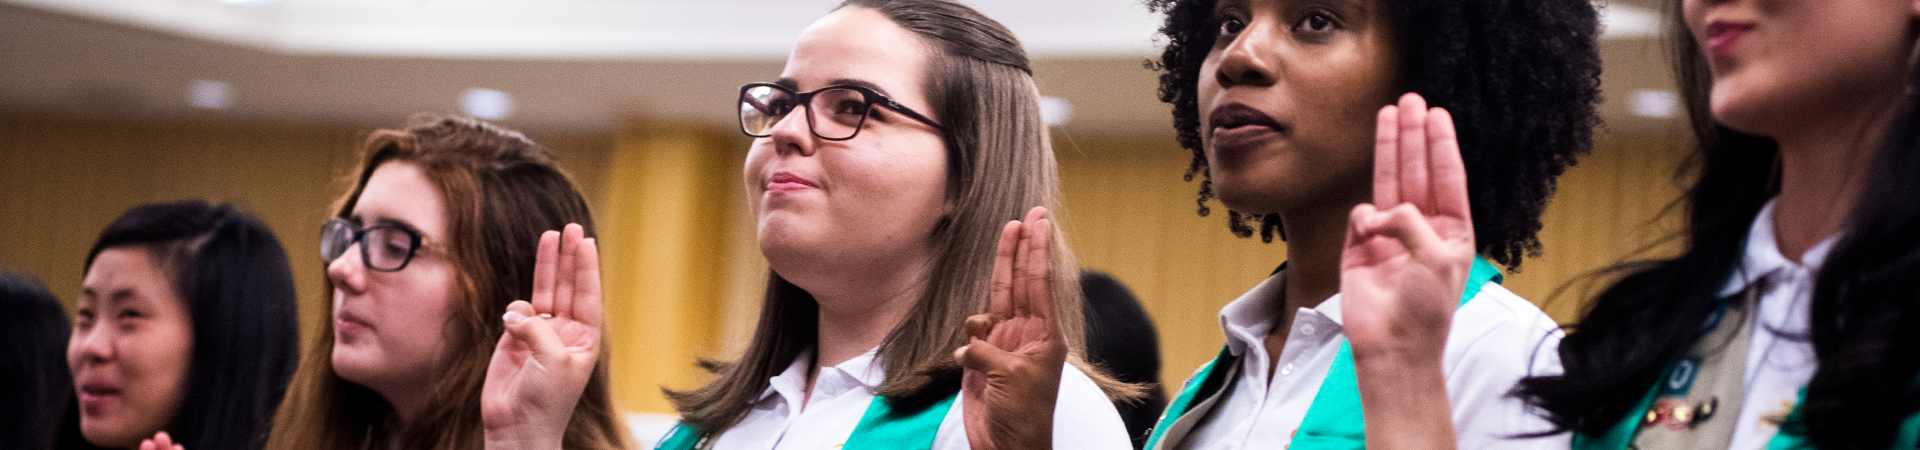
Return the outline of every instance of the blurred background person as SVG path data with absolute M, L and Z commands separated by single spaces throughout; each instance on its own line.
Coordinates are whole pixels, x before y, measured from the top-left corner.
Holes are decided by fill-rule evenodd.
M 189 200 L 137 206 L 106 227 L 87 256 L 85 276 L 67 352 L 67 361 L 78 398 L 78 429 L 86 444 L 105 448 L 133 448 L 162 430 L 191 449 L 258 449 L 296 363 L 297 314 L 292 276 L 281 244 L 261 222 L 231 206 Z
M 52 447 L 57 432 L 73 400 L 71 374 L 64 368 L 65 342 L 70 332 L 70 323 L 57 298 L 35 279 L 27 275 L 0 268 L 0 311 L 8 311 L 0 316 L 0 448 L 25 449 L 44 449 Z
M 1151 319 L 1139 300 L 1125 284 L 1103 272 L 1083 269 L 1079 278 L 1084 298 L 1083 309 L 1086 319 L 1087 361 L 1108 371 L 1118 381 L 1140 385 L 1145 391 L 1140 399 L 1117 401 L 1115 405 L 1126 425 L 1127 431 L 1136 448 L 1143 447 L 1150 430 L 1166 405 L 1166 390 L 1160 383 L 1161 360 L 1159 335 Z

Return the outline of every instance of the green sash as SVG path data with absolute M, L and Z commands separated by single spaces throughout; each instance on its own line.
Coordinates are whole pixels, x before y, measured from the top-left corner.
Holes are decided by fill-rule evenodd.
M 1364 420 L 1351 348 L 1347 342 L 1343 341 L 1328 372 L 1296 433 L 1290 448 L 1303 449 L 1365 449 Z M 1146 444 L 1145 449 L 1154 449 L 1163 437 L 1162 433 L 1178 418 L 1190 412 L 1193 403 L 1206 385 L 1221 385 L 1224 380 L 1209 381 L 1221 364 L 1234 363 L 1229 350 L 1223 349 L 1219 355 L 1188 380 L 1155 427 Z M 1480 293 L 1487 282 L 1500 282 L 1503 278 L 1496 267 L 1476 255 L 1458 305 L 1462 306 Z
M 895 410 L 892 402 L 884 397 L 875 397 L 842 448 L 852 450 L 877 449 L 926 450 L 931 448 L 940 426 L 953 403 L 960 394 L 956 393 L 918 411 L 903 411 Z M 656 446 L 654 450 L 693 450 L 704 447 L 707 440 L 700 431 L 683 423 L 675 426 Z
M 1664 382 L 1656 382 L 1629 413 L 1605 433 L 1599 436 L 1593 436 L 1580 433 L 1574 433 L 1571 447 L 1575 450 L 1623 450 L 1631 448 L 1632 442 L 1642 426 L 1645 413 L 1663 392 Z M 1767 445 L 1767 450 L 1814 449 L 1804 433 L 1804 426 L 1794 426 L 1803 420 L 1800 405 L 1805 401 L 1805 388 L 1801 388 L 1794 406 Z M 1920 444 L 1920 413 L 1908 417 L 1903 421 L 1896 437 L 1888 448 L 1895 450 L 1913 450 Z M 1668 380 L 1674 369 L 1671 365 L 1663 374 L 1660 380 Z

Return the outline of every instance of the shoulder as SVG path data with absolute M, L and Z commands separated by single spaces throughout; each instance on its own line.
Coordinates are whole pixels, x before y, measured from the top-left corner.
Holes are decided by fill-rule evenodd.
M 1456 337 L 1463 332 L 1472 333 L 1524 332 L 1539 335 L 1558 330 L 1558 324 L 1535 304 L 1496 283 L 1487 283 L 1475 297 L 1460 307 L 1455 313 L 1450 337 Z
M 1523 372 L 1558 369 L 1557 346 L 1564 334 L 1555 321 L 1532 303 L 1500 285 L 1489 283 L 1472 299 L 1458 309 L 1453 317 L 1447 345 L 1447 368 L 1471 369 L 1517 370 Z M 1511 362 L 1493 367 L 1487 367 L 1489 362 Z

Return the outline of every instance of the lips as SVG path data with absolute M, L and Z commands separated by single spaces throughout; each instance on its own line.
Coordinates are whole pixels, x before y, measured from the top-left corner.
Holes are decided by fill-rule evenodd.
M 818 189 L 818 184 L 797 175 L 787 172 L 781 171 L 776 173 L 771 176 L 766 186 L 767 191 L 771 192 L 782 191 L 791 191 L 809 189 Z
M 77 384 L 76 388 L 83 414 L 93 415 L 101 413 L 108 402 L 121 398 L 122 391 L 117 384 L 105 381 L 88 379 L 84 374 L 81 382 Z
M 373 329 L 373 325 L 362 317 L 351 312 L 343 311 L 337 311 L 335 325 L 336 333 L 341 333 L 356 332 Z
M 1217 148 L 1230 148 L 1251 145 L 1272 137 L 1288 133 L 1291 128 L 1261 111 L 1241 103 L 1231 103 L 1215 108 L 1210 115 L 1209 124 L 1212 144 Z
M 1716 54 L 1723 55 L 1731 54 L 1742 37 L 1754 28 L 1754 24 L 1716 21 L 1709 24 L 1705 32 L 1706 42 L 1706 47 Z

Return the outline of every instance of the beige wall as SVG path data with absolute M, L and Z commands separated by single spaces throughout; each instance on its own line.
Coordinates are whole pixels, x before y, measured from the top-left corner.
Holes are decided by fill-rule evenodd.
M 326 323 L 316 237 L 328 205 L 347 187 L 340 178 L 355 167 L 358 144 L 370 128 L 123 119 L 12 113 L 0 115 L 0 264 L 38 276 L 69 305 L 77 293 L 84 253 L 100 229 L 127 208 L 145 202 L 198 198 L 240 203 L 268 223 L 287 246 L 301 291 L 304 334 Z M 690 388 L 706 379 L 692 365 L 696 357 L 725 358 L 738 353 L 754 322 L 765 271 L 744 205 L 738 173 L 746 143 L 736 132 L 682 124 L 633 122 L 610 136 L 530 132 L 529 136 L 555 150 L 589 199 L 601 228 L 616 395 L 623 407 L 640 411 L 669 412 L 657 387 Z M 1188 158 L 1165 133 L 1124 136 L 1076 136 L 1058 141 L 1066 199 L 1061 222 L 1084 267 L 1109 272 L 1136 291 L 1159 328 L 1164 358 L 1163 379 L 1176 384 L 1220 347 L 1216 310 L 1265 276 L 1284 256 L 1284 244 L 1235 238 L 1224 229 L 1224 209 L 1205 219 L 1194 215 L 1193 184 L 1180 181 Z M 1595 153 L 1562 179 L 1559 198 L 1548 210 L 1544 254 L 1510 277 L 1507 285 L 1565 322 L 1575 318 L 1584 297 L 1577 291 L 1553 297 L 1555 290 L 1579 275 L 1616 260 L 1672 228 L 1651 220 L 1677 193 L 1670 180 L 1682 153 L 1676 136 L 1604 136 Z

